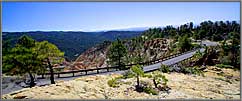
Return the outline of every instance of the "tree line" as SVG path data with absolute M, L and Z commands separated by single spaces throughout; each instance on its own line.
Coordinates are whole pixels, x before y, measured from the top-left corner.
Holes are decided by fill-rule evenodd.
M 170 25 L 162 28 L 151 28 L 143 32 L 140 36 L 133 38 L 130 40 L 124 40 L 122 41 L 118 40 L 115 42 L 113 42 L 110 48 L 107 56 L 108 60 L 108 63 L 112 66 L 117 65 L 123 68 L 122 65 L 127 64 L 128 64 L 132 61 L 124 61 L 127 60 L 133 60 L 136 62 L 134 63 L 144 62 L 144 57 L 141 56 L 142 49 L 146 49 L 146 47 L 144 47 L 144 43 L 149 40 L 151 40 L 157 38 L 165 38 L 174 40 L 174 42 L 168 47 L 174 52 L 178 52 L 176 51 L 184 52 L 189 50 L 192 48 L 196 47 L 200 47 L 202 46 L 192 44 L 192 40 L 190 39 L 199 40 L 205 40 L 205 39 L 222 43 L 220 46 L 219 50 L 220 50 L 218 58 L 219 56 L 220 63 L 224 64 L 228 64 L 233 66 L 237 68 L 239 68 L 240 52 L 240 24 L 235 21 L 218 21 L 214 22 L 210 21 L 205 21 L 200 23 L 200 25 L 194 25 L 193 22 L 181 25 L 176 28 Z M 176 41 L 177 42 L 179 43 L 175 45 Z M 131 53 L 133 54 L 128 54 Z M 129 56 L 128 58 L 126 57 Z

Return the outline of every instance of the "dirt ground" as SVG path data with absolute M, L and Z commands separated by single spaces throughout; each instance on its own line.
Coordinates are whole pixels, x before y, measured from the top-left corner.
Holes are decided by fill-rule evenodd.
M 107 81 L 111 79 L 120 75 L 116 74 L 108 75 L 104 75 L 90 76 L 80 77 L 73 80 L 67 81 L 59 81 L 55 84 L 38 87 L 38 86 L 31 88 L 26 88 L 6 94 L 1 97 L 4 99 L 196 99 L 240 99 L 240 71 L 236 71 L 231 69 L 223 69 L 211 66 L 204 71 L 204 76 L 193 75 L 189 75 L 178 73 L 173 72 L 168 74 L 164 73 L 165 77 L 169 80 L 167 84 L 171 89 L 169 92 L 161 92 L 157 95 L 153 95 L 144 93 L 139 93 L 134 90 L 134 85 L 136 85 L 136 78 L 122 79 L 118 88 L 113 88 L 108 86 Z M 145 81 L 151 83 L 153 82 L 147 78 L 141 78 L 141 81 Z

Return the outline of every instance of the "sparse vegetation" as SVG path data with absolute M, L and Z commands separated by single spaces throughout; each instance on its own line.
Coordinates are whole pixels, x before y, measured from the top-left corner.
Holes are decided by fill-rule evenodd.
M 203 75 L 203 71 L 198 69 L 198 67 L 197 66 L 191 67 L 187 67 L 184 66 L 181 68 L 181 72 L 185 74 L 192 74 L 199 75 Z
M 165 73 L 169 73 L 170 71 L 169 67 L 165 65 L 161 65 L 160 70 L 161 72 Z
M 118 84 L 117 79 L 113 79 L 113 78 L 110 80 L 108 80 L 108 85 L 111 87 L 118 87 Z
M 144 92 L 148 94 L 157 95 L 158 95 L 158 91 L 149 86 L 147 86 L 143 88 Z
M 234 67 L 230 65 L 221 64 L 217 64 L 214 66 L 221 68 L 234 68 Z
M 142 69 L 140 65 L 135 65 L 131 67 L 132 72 L 134 73 L 137 80 L 135 81 L 137 81 L 136 90 L 139 91 L 141 90 L 142 91 L 141 89 L 143 88 L 140 86 L 140 76 L 143 76 L 144 75 L 144 71 Z
M 133 74 L 131 70 L 126 71 L 123 75 L 124 80 L 125 79 L 134 77 L 136 75 Z

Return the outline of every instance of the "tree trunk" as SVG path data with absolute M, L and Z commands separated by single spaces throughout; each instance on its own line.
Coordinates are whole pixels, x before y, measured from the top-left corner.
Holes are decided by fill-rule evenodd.
M 50 70 L 51 75 L 50 76 L 51 84 L 55 84 L 54 78 L 54 74 L 53 67 L 52 67 L 49 59 L 47 57 L 48 65 L 48 66 Z
M 30 88 L 35 86 L 37 84 L 35 84 L 33 75 L 29 72 L 28 73 L 30 77 Z
M 137 85 L 139 88 L 139 76 L 137 76 Z
M 153 81 L 155 88 L 157 88 L 157 84 L 154 78 Z

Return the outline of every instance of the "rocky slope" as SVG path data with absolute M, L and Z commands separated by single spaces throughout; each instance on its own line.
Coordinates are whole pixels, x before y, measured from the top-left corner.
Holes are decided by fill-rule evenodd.
M 124 45 L 126 46 L 128 50 L 128 54 L 125 60 L 127 60 L 127 62 L 133 63 L 133 57 L 135 57 L 139 56 L 143 58 L 143 61 L 139 61 L 142 62 L 159 58 L 163 56 L 167 53 L 169 53 L 169 44 L 170 44 L 172 40 L 167 39 L 163 38 L 154 38 L 156 39 L 146 40 L 127 40 L 123 41 Z M 111 43 L 111 42 L 106 41 L 106 42 L 91 48 L 86 51 L 80 55 L 72 65 L 70 68 L 66 68 L 65 70 L 78 70 L 88 68 L 97 68 L 106 67 L 108 66 L 107 61 L 107 57 L 108 47 L 110 47 Z
M 55 84 L 39 87 L 27 88 L 7 94 L 2 96 L 3 99 L 196 99 L 240 99 L 240 71 L 235 71 L 231 69 L 223 69 L 211 66 L 204 70 L 204 76 L 191 75 L 187 75 L 180 73 L 176 73 L 174 72 L 169 74 L 165 73 L 164 74 L 168 79 L 168 86 L 172 89 L 168 92 L 161 92 L 157 95 L 153 95 L 144 93 L 139 93 L 134 90 L 134 85 L 136 85 L 135 78 L 126 79 L 122 79 L 120 84 L 118 88 L 112 88 L 107 85 L 107 81 L 115 77 L 120 76 L 116 74 L 109 75 L 87 76 L 68 81 L 59 81 Z M 148 82 L 152 84 L 151 80 L 147 78 L 141 78 L 142 81 Z

